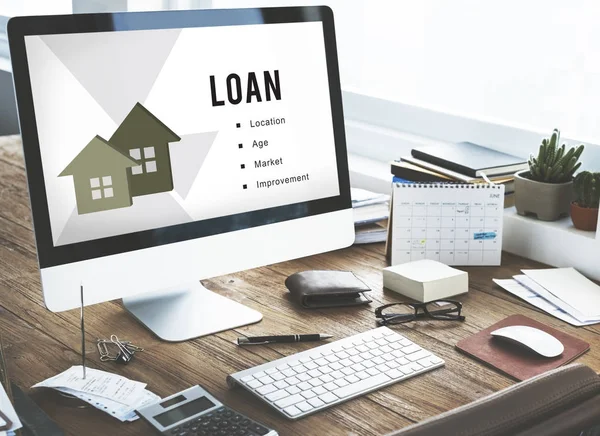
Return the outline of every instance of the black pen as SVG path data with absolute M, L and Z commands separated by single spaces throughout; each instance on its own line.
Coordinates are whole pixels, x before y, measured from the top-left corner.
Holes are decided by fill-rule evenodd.
M 277 343 L 309 342 L 314 341 L 319 341 L 333 337 L 332 335 L 322 334 L 307 334 L 303 335 L 293 335 L 271 336 L 242 337 L 237 338 L 237 345 L 253 345 Z

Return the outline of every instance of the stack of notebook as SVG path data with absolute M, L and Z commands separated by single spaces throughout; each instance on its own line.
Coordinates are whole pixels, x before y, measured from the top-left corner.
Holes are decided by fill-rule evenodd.
M 521 158 L 496 151 L 468 142 L 462 142 L 449 145 L 429 146 L 413 149 L 410 156 L 406 156 L 391 163 L 391 172 L 399 181 L 412 182 L 448 182 L 471 183 L 487 183 L 488 181 L 505 186 L 505 207 L 510 207 L 514 205 L 514 173 L 527 168 L 527 161 Z
M 354 214 L 355 234 L 355 244 L 362 244 L 378 242 L 382 242 L 386 240 L 387 230 L 387 220 L 389 217 L 389 195 L 376 193 L 362 189 L 355 188 L 351 188 L 352 205 Z

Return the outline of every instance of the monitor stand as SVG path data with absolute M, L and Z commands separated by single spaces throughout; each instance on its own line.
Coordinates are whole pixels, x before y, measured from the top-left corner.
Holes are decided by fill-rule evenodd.
M 125 307 L 133 316 L 161 339 L 170 342 L 180 342 L 257 322 L 262 319 L 262 314 L 241 304 L 208 290 L 199 281 L 193 283 L 154 292 L 123 298 L 123 303 Z

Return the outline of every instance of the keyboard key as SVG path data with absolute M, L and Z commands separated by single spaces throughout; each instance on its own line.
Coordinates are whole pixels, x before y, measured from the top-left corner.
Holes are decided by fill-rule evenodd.
M 342 351 L 343 349 L 343 347 L 341 346 L 335 346 L 330 349 L 335 353 L 338 353 Z
M 246 383 L 246 385 L 253 389 L 260 388 L 258 387 L 264 386 L 262 385 L 264 384 L 259 381 L 254 379 Z
M 320 400 L 327 404 L 331 403 L 338 400 L 339 398 L 335 395 L 330 392 L 328 392 L 318 397 Z
M 375 357 L 372 353 L 367 351 L 368 352 L 361 353 L 360 356 L 365 360 L 369 360 Z
M 309 356 L 313 361 L 322 357 L 322 354 L 318 352 L 314 352 L 309 355 Z
M 283 380 L 285 377 L 281 372 L 277 372 L 271 375 L 272 380 L 273 378 L 276 381 Z
M 387 362 L 395 359 L 396 357 L 391 354 L 384 354 L 380 357 L 382 358 Z
M 298 374 L 303 373 L 309 370 L 308 369 L 307 367 L 301 364 L 295 367 L 294 368 L 294 369 Z
M 380 364 L 382 365 L 377 365 L 376 368 L 381 372 L 385 372 L 391 369 L 390 368 L 390 367 L 385 364 Z
M 414 343 L 409 340 L 405 338 L 401 339 L 400 343 L 404 346 L 408 346 L 413 345 L 413 344 Z
M 261 383 L 266 385 L 272 383 L 276 381 L 269 376 L 266 376 L 259 379 L 259 380 Z
M 322 358 L 318 359 L 313 362 L 318 365 L 320 368 L 320 366 L 324 366 L 328 364 L 328 361 L 326 359 Z
M 344 379 L 337 379 L 339 380 L 335 380 L 334 382 L 337 386 L 342 387 L 347 386 L 349 383 Z
M 335 371 L 335 370 L 339 370 L 344 367 L 342 365 L 338 362 L 334 362 L 329 365 L 329 367 Z
M 350 360 L 355 363 L 359 363 L 363 361 L 364 360 L 360 355 L 350 356 Z
M 336 356 L 341 359 L 346 359 L 350 357 L 350 355 L 344 351 L 343 351 L 339 353 L 336 353 Z
M 332 382 L 329 383 L 326 383 L 326 384 L 322 386 L 329 391 L 331 391 L 337 389 L 338 387 L 339 386 Z
M 339 361 L 339 365 L 340 364 L 345 367 L 347 367 L 353 365 L 353 362 L 349 359 L 342 359 L 344 360 Z
M 374 349 L 369 352 L 375 356 L 380 356 L 384 353 L 378 349 Z
M 333 370 L 330 366 L 326 365 L 327 366 L 319 367 L 319 371 L 320 371 L 325 374 L 327 374 L 333 371 Z
M 343 372 L 339 371 L 334 371 L 329 375 L 335 379 L 340 379 L 346 376 L 345 375 Z
M 303 365 L 309 370 L 313 370 L 319 367 L 315 363 L 311 361 Z
M 346 350 L 347 354 L 351 356 L 353 356 L 359 354 L 359 351 L 354 348 Z
M 375 366 L 375 363 L 370 360 L 366 360 L 368 361 L 363 361 L 361 364 L 367 369 L 372 367 Z
M 315 378 L 320 376 L 323 374 L 317 369 L 313 369 L 315 370 L 309 370 L 307 374 L 312 377 Z
M 396 358 L 396 362 L 401 365 L 405 365 L 409 364 L 409 362 L 406 358 L 402 357 L 397 359 Z
M 391 342 L 389 345 L 392 349 L 397 350 L 403 347 L 399 342 Z
M 282 370 L 281 373 L 287 377 L 290 377 L 296 375 L 296 373 L 293 369 L 289 368 L 289 369 Z
M 304 400 L 304 397 L 299 394 L 295 394 L 282 399 L 276 402 L 275 403 L 276 406 L 283 409 L 291 405 L 293 405 Z
M 400 371 L 396 369 L 393 369 L 389 371 L 385 374 L 394 379 L 396 379 L 404 376 L 404 374 Z
M 349 367 L 344 367 L 346 368 L 342 368 L 341 372 L 348 376 L 356 372 L 353 368 Z
M 432 356 L 430 357 L 432 364 L 438 364 L 443 362 L 444 361 L 440 358 L 436 356 Z
M 415 344 L 413 344 L 402 348 L 402 352 L 404 352 L 404 354 L 409 354 L 417 352 L 418 351 L 422 349 L 417 345 Z
M 402 351 L 398 350 L 395 350 L 391 352 L 391 355 L 397 358 L 399 358 L 404 357 L 404 353 Z
M 300 409 L 294 406 L 291 406 L 284 409 L 284 412 L 288 414 L 289 416 L 294 417 L 302 413 Z
M 303 412 L 307 412 L 313 409 L 313 406 L 311 405 L 306 401 L 299 403 L 295 406 Z
M 289 387 L 289 385 L 285 380 L 281 380 L 274 383 L 274 386 L 278 389 L 283 389 Z
M 268 384 L 270 385 L 263 386 L 257 389 L 256 392 L 257 392 L 261 395 L 265 395 L 273 392 L 279 389 L 272 384 Z
M 360 345 L 356 347 L 357 350 L 362 353 L 366 352 L 370 349 L 368 348 L 363 344 L 364 345 Z
M 302 382 L 297 385 L 296 386 L 302 391 L 308 390 L 312 388 L 312 386 L 310 383 L 306 382 Z
M 385 345 L 381 347 L 380 346 L 380 350 L 385 353 L 390 353 L 394 350 L 392 348 L 387 345 Z
M 354 375 L 352 375 L 345 377 L 345 380 L 349 383 L 351 384 L 360 381 L 360 379 L 353 374 Z
M 388 342 L 386 339 L 380 338 L 382 339 L 379 339 L 375 340 L 375 343 L 381 347 L 384 346 L 386 346 Z
M 311 405 L 316 408 L 323 406 L 325 403 L 318 398 L 314 397 L 316 398 L 309 399 L 307 402 Z
M 406 364 L 408 365 L 403 365 L 398 368 L 401 372 L 407 375 L 412 373 L 415 371 L 411 368 L 411 364 Z
M 295 385 L 299 383 L 300 381 L 297 377 L 293 376 L 291 377 L 290 377 L 285 380 L 288 384 L 293 385 Z
M 294 386 L 289 386 L 291 387 L 286 388 L 286 390 L 288 393 L 293 395 L 294 394 L 300 393 L 301 391 L 298 387 Z
M 431 359 L 428 357 L 417 361 L 419 364 L 426 368 L 430 366 L 432 366 Z
M 393 369 L 399 367 L 397 366 L 401 366 L 395 360 L 391 360 L 386 362 L 386 365 Z
M 386 363 L 385 362 L 385 361 L 382 357 L 378 356 L 374 358 L 371 361 L 377 365 Z
M 372 337 L 375 339 L 379 339 L 383 337 L 383 332 L 378 330 L 372 333 Z
M 279 390 L 274 392 L 273 392 L 265 396 L 266 399 L 273 402 L 281 399 L 290 395 L 289 394 L 286 390 Z
M 333 381 L 334 379 L 333 377 L 327 374 L 320 377 L 319 377 L 321 381 L 325 382 L 323 383 L 328 383 Z
M 331 363 L 336 362 L 339 360 L 340 360 L 336 355 L 332 354 L 333 355 L 329 355 L 325 358 L 331 365 Z
M 358 363 L 351 366 L 353 367 L 350 367 L 356 371 L 362 371 L 366 369 L 362 364 Z
M 300 381 L 306 381 L 312 378 L 306 373 L 300 373 L 302 374 L 298 374 L 297 377 Z
M 359 346 L 363 344 L 364 344 L 364 338 L 358 338 L 354 340 L 353 339 L 352 344 L 355 346 Z
M 377 387 L 391 380 L 387 375 L 382 373 L 375 376 L 364 379 L 357 382 L 344 387 L 340 388 L 333 392 L 336 396 L 340 398 L 344 398 L 358 393 L 367 390 Z
M 424 368 L 419 364 L 416 362 L 414 362 L 410 364 L 410 366 L 414 371 L 418 371 Z
M 309 383 L 314 387 L 316 387 L 322 385 L 323 383 L 320 379 L 316 378 L 312 379 L 311 379 L 307 382 Z
M 352 349 L 354 346 L 355 345 L 350 342 L 349 342 L 342 344 L 342 347 L 347 351 L 348 349 Z
M 358 378 L 362 380 L 370 377 L 370 375 L 365 371 L 360 371 L 355 374 Z
M 425 350 L 421 350 L 415 353 L 409 354 L 406 357 L 409 361 L 414 362 L 423 358 L 427 357 L 431 355 L 432 354 Z
M 307 363 L 311 361 L 310 357 L 307 356 L 307 357 L 300 358 L 299 361 L 303 364 Z
M 297 361 L 293 361 L 288 363 L 288 364 L 291 368 L 295 368 L 296 366 L 301 365 L 301 363 L 298 359 Z M 266 372 L 268 373 L 267 370 Z
M 254 376 L 253 375 L 250 375 L 243 377 L 240 379 L 242 382 L 246 383 L 254 379 Z
M 273 367 L 273 368 L 266 369 L 264 372 L 268 375 L 270 375 L 276 372 L 278 372 L 277 368 Z
M 330 348 L 326 348 L 321 351 L 322 356 L 326 357 L 327 356 L 331 355 L 333 352 Z
M 307 399 L 313 398 L 317 395 L 312 390 L 302 391 L 301 394 L 302 396 Z
M 386 336 L 395 335 L 396 333 L 392 330 L 388 328 L 383 328 L 382 331 L 383 335 Z
M 321 395 L 329 391 L 323 387 L 325 386 L 318 386 L 313 389 L 313 390 L 317 395 Z
M 260 371 L 253 374 L 255 379 L 259 379 L 266 376 L 266 373 L 264 371 Z
M 380 373 L 381 372 L 377 369 L 373 367 L 374 368 L 368 368 L 366 371 L 369 375 L 374 376 Z
M 283 364 L 278 366 L 277 365 L 277 369 L 280 371 L 284 371 L 284 370 L 289 368 L 289 365 L 285 364 Z

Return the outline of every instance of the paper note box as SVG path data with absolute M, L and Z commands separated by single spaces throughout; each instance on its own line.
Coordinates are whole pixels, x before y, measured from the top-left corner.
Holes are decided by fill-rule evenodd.
M 383 283 L 384 287 L 410 298 L 421 302 L 425 302 L 447 298 L 468 292 L 468 274 L 439 262 L 432 260 L 421 260 L 392 266 L 383 269 Z

